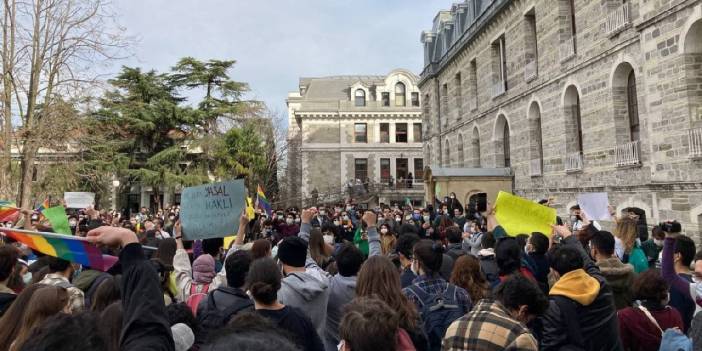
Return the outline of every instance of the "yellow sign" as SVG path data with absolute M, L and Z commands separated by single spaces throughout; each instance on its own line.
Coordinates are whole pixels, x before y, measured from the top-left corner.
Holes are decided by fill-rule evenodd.
M 253 206 L 253 202 L 251 198 L 247 196 L 246 199 L 246 213 L 249 220 L 254 220 L 255 218 L 255 212 Z
M 228 251 L 232 243 L 236 238 L 236 236 L 227 236 L 229 237 L 224 237 L 224 249 Z
M 540 232 L 548 236 L 552 233 L 552 227 L 556 222 L 556 210 L 506 192 L 500 191 L 497 197 L 495 208 L 495 215 L 498 222 L 510 236 L 515 236 L 519 234 L 530 234 L 533 232 Z

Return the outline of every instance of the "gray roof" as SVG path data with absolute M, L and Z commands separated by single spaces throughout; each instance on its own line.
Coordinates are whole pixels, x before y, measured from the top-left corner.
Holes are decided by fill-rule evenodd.
M 337 76 L 310 78 L 300 78 L 300 87 L 307 86 L 306 93 L 301 97 L 306 100 L 349 100 L 349 88 L 356 83 L 359 82 L 369 87 L 378 84 L 382 84 L 387 76 L 353 76 Z
M 509 168 L 443 168 L 434 166 L 430 166 L 432 176 L 435 177 L 508 177 L 512 176 L 511 169 Z

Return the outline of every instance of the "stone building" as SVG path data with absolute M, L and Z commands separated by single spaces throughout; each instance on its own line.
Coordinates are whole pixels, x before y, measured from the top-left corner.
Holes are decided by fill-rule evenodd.
M 606 191 L 619 209 L 635 207 L 645 211 L 649 226 L 662 220 L 678 219 L 688 233 L 697 234 L 702 228 L 702 86 L 702 3 L 698 0 L 601 0 L 467 0 L 436 14 L 432 30 L 421 33 L 425 63 L 419 84 L 422 95 L 425 124 L 425 158 L 438 167 L 511 167 L 514 193 L 533 199 L 554 196 L 561 215 L 573 204 L 577 193 Z M 463 201 L 472 189 L 466 189 Z
M 309 205 L 319 203 L 340 201 L 350 194 L 361 202 L 371 206 L 378 203 L 404 202 L 408 198 L 416 203 L 421 203 L 423 196 L 421 180 L 424 166 L 422 151 L 422 116 L 417 76 L 407 70 L 397 69 L 384 76 L 338 76 L 300 79 L 298 91 L 289 93 L 287 101 L 289 121 L 287 180 L 287 201 L 289 205 Z M 359 181 L 364 185 L 355 185 Z

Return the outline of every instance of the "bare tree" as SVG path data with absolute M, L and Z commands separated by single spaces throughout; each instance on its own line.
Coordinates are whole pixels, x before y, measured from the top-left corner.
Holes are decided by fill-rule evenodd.
M 123 35 L 124 29 L 115 23 L 110 4 L 103 0 L 3 0 L 3 40 L 3 105 L 4 131 L 2 169 L 9 169 L 11 165 L 7 149 L 12 128 L 12 114 L 19 115 L 20 126 L 15 135 L 20 153 L 21 167 L 18 198 L 21 207 L 27 208 L 31 205 L 32 177 L 39 148 L 69 142 L 71 127 L 56 122 L 66 122 L 71 119 L 67 114 L 77 111 L 69 106 L 77 103 L 86 91 L 86 87 L 96 83 L 98 75 L 95 68 L 115 58 L 129 43 Z M 7 96 L 13 96 L 17 106 L 12 106 L 12 99 Z M 7 180 L 2 178 L 4 184 L 6 189 Z

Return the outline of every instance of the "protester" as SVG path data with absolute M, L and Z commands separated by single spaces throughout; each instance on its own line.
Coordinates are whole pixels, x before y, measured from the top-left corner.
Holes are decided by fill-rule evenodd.
M 460 227 L 452 227 L 447 229 L 446 236 L 447 234 L 448 245 L 446 254 L 452 258 L 454 262 L 461 256 L 466 255 L 466 251 L 462 247 L 463 238 L 463 234 Z
M 592 237 L 590 241 L 590 255 L 595 261 L 607 283 L 611 287 L 614 301 L 617 310 L 630 306 L 633 300 L 631 287 L 635 275 L 633 266 L 622 263 L 614 253 L 615 247 L 615 240 L 613 235 L 606 231 L 597 231 Z
M 381 237 L 381 244 L 382 254 L 385 255 L 390 254 L 395 247 L 397 239 L 395 234 L 390 228 L 390 224 L 384 223 L 379 226 L 380 230 L 379 230 Z
M 440 323 L 425 323 L 423 328 L 429 340 L 431 350 L 440 347 L 441 340 L 448 326 L 452 321 L 461 317 L 471 309 L 472 305 L 470 298 L 466 290 L 448 282 L 439 275 L 443 257 L 443 248 L 438 243 L 427 240 L 421 240 L 413 247 L 413 270 L 418 276 L 411 285 L 403 289 L 403 293 L 417 308 L 422 319 L 426 321 L 433 321 L 438 319 Z M 437 306 L 437 300 L 441 301 Z
M 549 289 L 548 276 L 550 269 L 547 255 L 546 255 L 549 248 L 549 238 L 541 232 L 533 232 L 528 240 L 526 250 L 527 254 L 534 266 L 534 270 L 533 275 L 537 283 L 544 293 L 547 294 Z
M 66 288 L 58 286 L 44 284 L 43 286 L 33 293 L 27 304 L 27 307 L 20 321 L 14 321 L 20 324 L 18 331 L 14 340 L 8 348 L 12 351 L 21 350 L 24 343 L 29 339 L 35 328 L 39 327 L 44 320 L 60 312 L 69 313 L 72 307 L 69 297 L 69 293 Z
M 71 284 L 69 279 L 73 277 L 74 269 L 70 261 L 68 261 L 54 257 L 49 257 L 48 260 L 49 273 L 38 283 L 43 284 L 56 286 L 67 289 L 69 296 L 70 313 L 76 313 L 82 311 L 84 307 L 84 292 Z
M 91 311 L 102 312 L 105 308 L 113 303 L 121 300 L 120 285 L 121 276 L 111 276 L 100 283 L 97 288 L 90 307 Z
M 357 282 L 357 275 L 363 263 L 363 255 L 356 247 L 350 244 L 344 244 L 337 253 L 335 261 L 338 269 L 338 274 L 334 275 L 330 280 L 330 293 L 327 308 L 327 315 L 325 329 L 323 336 L 324 345 L 327 351 L 335 351 L 340 340 L 339 335 L 339 326 L 343 313 L 343 308 L 347 304 L 355 297 L 355 293 Z
M 635 306 L 622 309 L 618 313 L 620 334 L 624 350 L 656 351 L 661 346 L 662 332 L 670 328 L 677 328 L 683 331 L 683 322 L 679 312 L 674 308 L 668 305 L 668 285 L 657 270 L 647 270 L 635 278 L 632 288 L 634 297 L 637 301 Z
M 695 243 L 690 237 L 683 235 L 679 235 L 675 240 L 673 260 L 676 274 L 681 278 L 689 282 L 693 281 L 692 273 L 689 268 L 695 257 Z M 695 303 L 685 297 L 685 293 L 674 287 L 669 288 L 670 300 L 670 305 L 679 311 L 684 325 L 683 331 L 685 332 L 689 329 L 691 321 L 695 311 Z
M 280 271 L 274 261 L 268 258 L 263 258 L 253 262 L 249 270 L 247 278 L 247 287 L 254 299 L 256 312 L 270 319 L 279 327 L 293 334 L 296 344 L 309 351 L 322 351 L 324 348 L 321 340 L 315 329 L 317 329 L 307 315 L 297 308 L 280 303 L 278 299 L 278 293 L 281 288 L 281 278 Z M 286 238 L 285 241 L 292 238 Z
M 480 261 L 475 257 L 471 255 L 463 255 L 458 258 L 454 265 L 450 282 L 455 285 L 464 289 L 467 291 L 472 301 L 477 303 L 480 299 L 487 298 L 490 294 L 489 284 L 480 270 Z
M 539 350 L 538 343 L 526 325 L 536 317 L 542 315 L 548 307 L 548 301 L 545 296 L 532 281 L 520 275 L 512 275 L 495 289 L 495 300 L 481 300 L 474 307 L 472 311 L 452 323 L 448 328 L 444 337 L 442 350 L 446 351 L 491 350 Z
M 264 239 L 259 239 L 254 241 L 251 250 L 251 257 L 253 261 L 260 258 L 268 257 L 272 257 L 272 252 L 271 241 Z
M 654 268 L 660 265 L 659 256 L 663 246 L 665 235 L 659 226 L 654 226 L 652 230 L 651 237 L 650 239 L 642 243 L 641 247 L 645 254 L 649 263 L 649 267 Z
M 219 330 L 207 344 L 200 348 L 200 351 L 228 351 L 232 350 L 232 345 L 236 345 L 238 350 L 265 351 L 301 351 L 291 339 L 288 333 L 278 328 L 267 318 L 255 313 L 249 312 L 240 314 L 232 319 L 227 327 Z
M 18 250 L 13 245 L 7 245 L 0 247 L 0 316 L 2 316 L 12 303 L 17 296 L 16 292 L 7 286 L 8 281 L 15 269 L 15 266 L 19 256 Z
M 500 282 L 505 281 L 510 275 L 520 274 L 536 282 L 532 272 L 523 263 L 522 256 L 524 255 L 524 251 L 520 246 L 516 238 L 512 237 L 504 237 L 497 241 L 495 248 L 495 258 L 499 271 L 499 278 Z
M 403 336 L 408 339 L 409 337 L 406 332 L 400 335 L 399 320 L 399 314 L 380 299 L 374 298 L 363 297 L 355 299 L 345 308 L 345 312 L 339 327 L 339 333 L 341 340 L 338 350 L 345 351 L 364 351 L 387 350 L 395 350 L 399 340 Z
M 558 350 L 564 347 L 579 347 L 586 350 L 616 350 L 621 348 L 618 329 L 616 312 L 611 291 L 596 265 L 592 261 L 579 242 L 565 226 L 555 226 L 556 234 L 563 238 L 560 245 L 550 256 L 550 266 L 560 277 L 549 292 L 549 308 L 542 318 L 543 334 L 540 347 L 544 350 Z M 596 231 L 583 214 L 583 229 L 591 231 Z
M 201 300 L 209 291 L 218 288 L 218 280 L 214 280 L 216 274 L 215 269 L 215 259 L 208 253 L 198 256 L 191 265 L 188 254 L 183 245 L 181 229 L 180 223 L 176 223 L 174 229 L 177 248 L 173 261 L 177 290 L 176 300 L 179 302 L 186 302 L 195 313 Z
M 20 323 L 24 318 L 24 316 L 28 309 L 30 300 L 36 291 L 46 286 L 41 284 L 31 284 L 19 294 L 11 305 L 6 310 L 0 321 L 0 343 L 5 351 L 16 338 L 21 325 Z
M 466 224 L 468 230 L 463 230 L 465 231 L 464 235 L 463 246 L 464 250 L 469 251 L 472 255 L 477 256 L 479 255 L 479 252 L 482 248 L 481 244 L 482 244 L 483 233 L 481 231 L 477 221 L 473 220 Z
M 408 333 L 412 341 L 415 348 L 420 351 L 429 349 L 428 341 L 421 325 L 421 319 L 415 305 L 403 294 L 403 290 L 400 286 L 400 278 L 397 270 L 389 258 L 382 256 L 373 256 L 364 262 L 358 274 L 356 292 L 356 297 L 376 297 L 382 300 L 394 310 L 398 312 L 400 317 L 400 327 Z
M 496 261 L 494 248 L 496 243 L 493 233 L 487 232 L 482 236 L 481 245 L 482 249 L 478 253 L 478 257 L 480 261 L 481 270 L 489 283 L 491 288 L 495 288 L 500 282 L 499 275 L 499 268 Z
M 400 276 L 401 287 L 404 288 L 412 284 L 412 281 L 416 278 L 416 274 L 412 270 L 413 248 L 416 243 L 420 241 L 420 237 L 413 233 L 409 233 L 407 234 L 403 234 L 398 238 L 395 249 L 399 257 L 402 272 Z
M 331 255 L 333 248 L 331 245 L 325 243 L 322 232 L 319 228 L 313 228 L 310 233 L 309 242 L 309 252 L 311 257 L 314 261 L 322 270 L 326 270 L 329 265 L 333 262 L 333 258 Z

